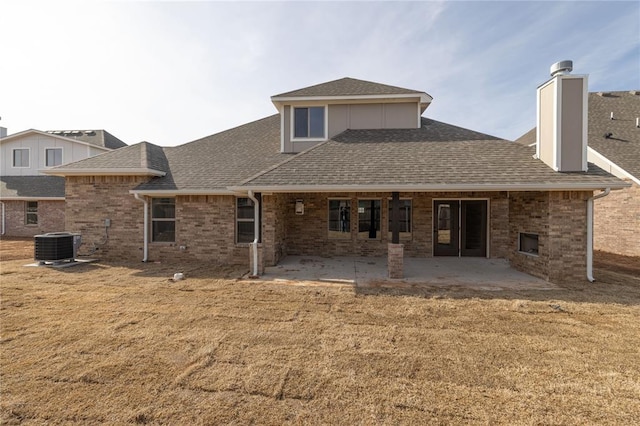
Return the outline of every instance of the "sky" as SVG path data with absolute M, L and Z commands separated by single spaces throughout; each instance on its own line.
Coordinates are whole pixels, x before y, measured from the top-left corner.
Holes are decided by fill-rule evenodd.
M 536 87 L 549 78 L 549 67 L 558 60 L 573 59 L 574 74 L 589 74 L 589 91 L 640 90 L 640 1 L 532 1 L 296 2 L 198 2 L 60 1 L 0 0 L 0 124 L 11 134 L 29 129 L 48 130 L 104 129 L 129 144 L 146 141 L 163 146 L 176 146 L 277 113 L 269 98 L 273 95 L 345 77 L 349 77 L 428 92 L 434 100 L 422 116 L 512 140 L 535 127 Z

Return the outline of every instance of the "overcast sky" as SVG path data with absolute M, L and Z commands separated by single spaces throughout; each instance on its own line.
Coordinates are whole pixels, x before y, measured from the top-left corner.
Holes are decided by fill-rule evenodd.
M 535 88 L 548 79 L 550 64 L 567 58 L 574 61 L 574 74 L 589 74 L 589 91 L 640 90 L 640 2 L 589 1 L 498 2 L 494 1 L 388 2 L 73 2 L 0 1 L 0 126 L 9 128 L 9 134 L 32 128 L 42 130 L 105 129 L 131 145 L 144 140 L 166 147 L 181 144 L 276 113 L 269 96 L 348 76 L 423 91 L 435 98 L 423 116 L 513 140 L 535 126 Z

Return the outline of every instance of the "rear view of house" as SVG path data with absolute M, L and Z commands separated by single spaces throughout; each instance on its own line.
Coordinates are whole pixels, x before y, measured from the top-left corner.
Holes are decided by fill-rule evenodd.
M 44 175 L 44 171 L 63 164 L 73 162 L 126 146 L 124 142 L 103 130 L 50 131 L 44 132 L 32 129 L 10 135 L 2 134 L 0 140 L 0 179 L 1 235 L 29 237 L 37 234 L 64 230 L 64 217 L 65 183 L 63 177 Z
M 433 99 L 426 92 L 349 78 L 338 79 L 271 97 L 278 114 L 176 147 L 160 147 L 146 142 L 53 169 L 46 173 L 65 176 L 67 196 L 66 231 L 82 232 L 84 242 L 100 242 L 99 255 L 109 261 L 129 259 L 178 261 L 196 259 L 209 263 L 247 263 L 255 273 L 289 255 L 352 256 L 386 256 L 392 277 L 401 277 L 403 257 L 466 256 L 508 259 L 514 267 L 550 281 L 584 280 L 587 272 L 590 220 L 587 209 L 595 191 L 620 189 L 629 185 L 587 161 L 583 115 L 557 107 L 559 100 L 576 103 L 581 112 L 586 101 L 586 77 L 556 72 L 544 86 L 551 86 L 555 94 L 542 104 L 541 117 L 552 117 L 543 124 L 551 126 L 539 140 L 538 157 L 529 147 L 424 117 Z M 543 87 L 538 96 L 547 98 Z

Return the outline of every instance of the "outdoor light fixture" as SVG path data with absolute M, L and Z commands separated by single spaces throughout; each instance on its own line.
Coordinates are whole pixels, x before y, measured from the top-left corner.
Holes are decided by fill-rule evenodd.
M 295 205 L 295 211 L 296 215 L 303 215 L 304 213 L 304 203 L 302 199 L 297 199 Z

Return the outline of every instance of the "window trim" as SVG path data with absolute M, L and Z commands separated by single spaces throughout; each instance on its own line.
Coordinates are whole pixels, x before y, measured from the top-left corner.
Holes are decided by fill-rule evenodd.
M 27 147 L 22 147 L 18 148 L 13 148 L 12 151 L 12 168 L 22 168 L 20 169 L 30 168 L 31 162 L 31 148 Z M 17 151 L 18 150 L 26 150 L 27 152 L 27 161 L 28 165 L 26 166 L 16 166 L 15 163 L 15 151 Z
M 25 211 L 24 222 L 25 226 L 31 227 L 38 226 L 39 222 L 39 215 L 38 211 L 39 207 L 38 201 L 25 201 Z M 29 215 L 35 216 L 35 223 L 29 223 L 28 219 Z M 29 204 L 31 203 L 35 203 L 35 212 L 33 211 L 29 211 Z
M 401 240 L 407 241 L 412 240 L 413 236 L 413 215 L 414 213 L 413 198 L 407 197 L 398 199 L 401 201 L 411 201 L 410 219 L 409 217 L 410 230 L 408 232 L 404 232 L 400 231 L 399 235 Z M 391 221 L 392 198 L 387 198 L 387 212 L 388 216 L 386 221 L 387 225 L 387 235 L 389 240 L 393 239 L 392 238 Z
M 291 142 L 313 142 L 324 141 L 328 139 L 328 104 L 322 104 L 320 105 L 291 105 L 290 112 L 290 138 Z M 295 110 L 303 108 L 323 108 L 324 112 L 324 133 L 323 137 L 295 137 Z
M 44 164 L 45 168 L 49 168 L 58 166 L 64 164 L 64 151 L 62 147 L 45 147 L 44 150 Z M 60 155 L 60 164 L 53 165 L 49 165 L 47 164 L 48 156 L 48 151 L 50 150 L 60 150 L 61 154 Z
M 177 214 L 176 207 L 177 209 L 177 201 L 176 197 L 152 197 L 148 207 L 151 209 L 150 231 L 151 237 L 151 243 L 165 243 L 172 244 L 177 241 L 177 234 L 176 230 L 177 230 L 176 224 L 177 222 L 176 218 Z M 174 202 L 174 218 L 154 218 L 154 206 L 153 201 L 162 199 L 172 199 Z M 155 239 L 154 230 L 154 222 L 174 222 L 174 237 L 172 241 L 159 241 Z
M 383 219 L 382 215 L 383 209 L 383 203 L 381 198 L 371 197 L 373 198 L 357 198 L 357 239 L 363 241 L 367 240 L 372 241 L 382 241 L 382 235 L 383 231 L 382 227 Z M 376 238 L 362 237 L 360 235 L 360 218 L 359 205 L 360 201 L 378 201 L 379 203 L 380 216 L 379 219 L 379 230 L 377 230 L 377 234 Z

